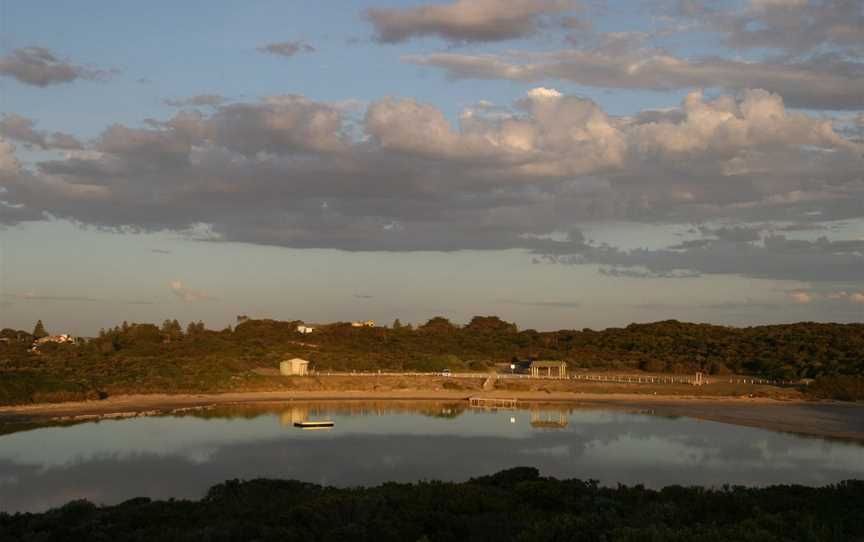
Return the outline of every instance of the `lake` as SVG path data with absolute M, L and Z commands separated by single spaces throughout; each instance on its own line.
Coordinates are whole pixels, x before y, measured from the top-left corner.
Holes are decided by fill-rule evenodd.
M 724 484 L 763 485 L 786 483 L 821 485 L 851 478 L 864 478 L 864 446 L 855 442 L 835 441 L 682 417 L 664 417 L 645 412 L 547 405 L 523 410 L 469 410 L 464 403 L 406 402 L 368 402 L 231 406 L 159 416 L 39 428 L 0 436 L 0 511 L 39 511 L 81 498 L 108 505 L 139 496 L 155 498 L 201 498 L 209 486 L 231 478 L 288 478 L 340 486 L 367 485 L 387 481 L 462 480 L 519 465 L 535 466 L 547 477 L 597 479 L 601 484 L 643 484 L 652 488 L 673 484 L 719 486 Z M 333 429 L 309 430 L 294 428 L 294 421 L 328 419 L 335 421 Z

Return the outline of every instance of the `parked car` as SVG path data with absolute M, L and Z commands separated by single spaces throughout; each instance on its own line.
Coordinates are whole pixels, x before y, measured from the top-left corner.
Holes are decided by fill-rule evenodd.
M 446 368 L 442 371 L 441 376 L 449 377 L 452 376 L 452 372 L 451 371 L 449 368 Z

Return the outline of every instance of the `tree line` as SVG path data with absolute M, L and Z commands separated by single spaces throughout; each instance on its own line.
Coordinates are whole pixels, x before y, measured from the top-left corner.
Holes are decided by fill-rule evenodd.
M 0 539 L 26 541 L 62 540 L 163 541 L 229 540 L 318 541 L 449 541 L 453 540 L 543 542 L 565 540 L 612 542 L 672 541 L 683 542 L 751 541 L 755 542 L 864 540 L 864 481 L 849 481 L 823 487 L 784 485 L 759 488 L 731 487 L 715 488 L 671 486 L 658 490 L 637 486 L 600 487 L 595 481 L 567 480 L 540 477 L 536 468 L 519 467 L 460 483 L 436 482 L 388 483 L 375 487 L 336 488 L 290 480 L 230 480 L 212 487 L 202 500 L 157 501 L 139 497 L 114 506 L 98 506 L 82 499 L 43 513 L 8 514 L 0 512 Z
M 86 390 L 86 394 L 158 391 L 218 391 L 256 384 L 254 369 L 278 366 L 280 360 L 296 356 L 311 360 L 317 371 L 438 371 L 448 368 L 454 371 L 485 371 L 516 360 L 549 359 L 566 360 L 571 370 L 598 369 L 676 373 L 744 374 L 780 380 L 819 379 L 844 385 L 864 376 L 864 324 L 803 323 L 747 327 L 734 327 L 681 322 L 672 320 L 616 328 L 548 331 L 519 330 L 516 325 L 494 316 L 478 316 L 461 326 L 439 316 L 415 327 L 395 322 L 393 326 L 355 327 L 346 321 L 315 327 L 314 333 L 302 334 L 296 328 L 304 322 L 250 318 L 223 330 L 210 330 L 200 321 L 183 326 L 176 320 L 166 320 L 162 324 L 126 323 L 107 329 L 82 344 L 43 343 L 33 352 L 33 340 L 48 333 L 40 321 L 33 333 L 11 329 L 0 329 L 0 403 L 37 393 L 78 398 Z M 857 397 L 859 387 L 853 386 L 845 392 Z

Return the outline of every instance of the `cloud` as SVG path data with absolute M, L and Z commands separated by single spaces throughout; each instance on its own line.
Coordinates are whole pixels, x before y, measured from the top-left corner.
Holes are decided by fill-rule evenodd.
M 564 0 L 457 0 L 447 4 L 426 4 L 414 7 L 396 8 L 371 8 L 365 12 L 374 27 L 377 41 L 388 43 L 396 43 L 423 36 L 436 36 L 450 41 L 465 42 L 499 41 L 529 36 L 539 31 L 542 17 L 575 10 L 575 2 Z
M 666 91 L 706 88 L 734 91 L 757 88 L 780 94 L 792 107 L 831 110 L 859 110 L 864 108 L 864 35 L 860 0 L 820 0 L 793 2 L 755 0 L 737 9 L 725 5 L 716 7 L 697 0 L 658 4 L 652 8 L 658 25 L 650 31 L 624 31 L 602 32 L 573 17 L 561 17 L 561 25 L 574 30 L 566 39 L 573 47 L 544 51 L 511 50 L 497 53 L 463 53 L 445 52 L 404 55 L 404 61 L 442 69 L 449 79 L 499 79 L 532 82 L 563 81 L 593 88 Z M 422 34 L 437 34 L 455 41 L 489 40 L 493 37 L 475 34 L 456 22 L 467 18 L 462 12 L 476 13 L 477 20 L 489 25 L 481 28 L 500 31 L 499 39 L 522 37 L 536 31 L 539 3 L 526 2 L 524 12 L 510 11 L 480 2 L 459 2 L 453 4 L 382 11 L 375 23 L 380 41 L 399 41 Z M 679 44 L 698 32 L 720 40 L 728 47 L 746 53 L 729 56 L 723 48 L 714 48 L 710 54 L 693 54 L 682 50 Z M 518 23 L 507 32 L 505 26 L 488 22 L 503 16 L 513 16 Z M 439 28 L 440 20 L 451 21 L 452 27 Z M 567 9 L 563 4 L 551 4 L 551 8 Z
M 652 269 L 635 263 L 629 266 L 617 266 L 600 268 L 599 273 L 604 276 L 620 278 L 633 278 L 637 279 L 652 278 L 672 278 L 676 279 L 687 278 L 696 278 L 702 276 L 702 272 L 688 269 L 660 270 Z
M 178 280 L 174 280 L 169 283 L 169 286 L 172 293 L 183 301 L 188 302 L 211 301 L 216 299 L 201 291 L 190 289 L 184 285 L 182 281 Z
M 258 51 L 286 57 L 292 57 L 299 53 L 310 53 L 315 51 L 315 48 L 305 42 L 297 40 L 299 41 L 290 41 L 271 43 L 258 47 Z
M 675 56 L 662 50 L 640 49 L 623 51 L 583 50 L 575 49 L 542 53 L 480 54 L 438 53 L 405 55 L 402 59 L 416 64 L 441 68 L 451 79 L 502 79 L 533 82 L 551 80 L 565 81 L 590 87 L 663 91 L 710 87 L 733 90 L 760 88 L 782 95 L 789 104 L 798 107 L 834 110 L 855 110 L 864 108 L 864 65 L 830 54 L 804 59 L 758 61 L 712 57 L 689 59 Z
M 755 278 L 817 282 L 857 283 L 861 281 L 861 270 L 864 266 L 864 241 L 832 241 L 824 237 L 814 241 L 789 239 L 784 236 L 771 234 L 753 242 L 703 238 L 662 249 L 639 249 L 626 251 L 606 245 L 571 245 L 569 253 L 545 255 L 548 260 L 568 264 L 596 264 L 613 266 L 613 271 L 605 271 L 606 275 L 645 278 L 687 276 L 687 273 L 740 275 Z M 802 303 L 805 299 L 804 295 L 790 296 Z
M 15 145 L 0 136 L 0 175 L 15 173 L 19 170 L 20 164 L 16 156 L 16 149 Z
M 327 248 L 354 251 L 480 250 L 523 249 L 562 263 L 597 265 L 607 275 L 684 277 L 720 273 L 789 280 L 860 282 L 861 248 L 853 242 L 828 238 L 800 241 L 777 235 L 773 224 L 817 227 L 830 221 L 864 219 L 864 146 L 834 128 L 833 118 L 787 110 L 781 97 L 760 89 L 711 98 L 692 91 L 678 108 L 657 115 L 612 116 L 592 101 L 539 86 L 509 107 L 469 106 L 454 123 L 438 108 L 412 99 L 390 97 L 371 102 L 361 116 L 333 104 L 293 95 L 184 111 L 137 126 L 111 124 L 83 150 L 70 152 L 63 157 L 20 164 L 13 144 L 0 142 L 0 221 L 11 223 L 52 217 L 121 230 L 196 232 L 215 242 L 233 241 L 298 248 Z M 584 224 L 605 221 L 645 224 L 712 224 L 696 231 L 702 238 L 663 248 L 628 250 L 589 242 L 579 231 Z
M 35 146 L 45 150 L 52 149 L 75 150 L 83 149 L 83 144 L 74 136 L 60 132 L 49 133 L 35 129 L 35 122 L 31 119 L 12 113 L 5 113 L 0 120 L 0 136 L 23 143 L 27 146 Z
M 698 8 L 681 14 L 692 16 L 707 30 L 712 30 L 721 34 L 726 46 L 737 49 L 778 49 L 790 54 L 800 54 L 821 50 L 840 50 L 851 54 L 864 53 L 864 33 L 862 29 L 861 3 L 857 0 L 776 0 L 753 0 L 738 10 Z
M 101 79 L 112 73 L 111 71 L 91 68 L 73 64 L 59 57 L 48 49 L 40 47 L 28 47 L 14 50 L 0 58 L 0 76 L 12 77 L 22 83 L 41 87 L 70 82 L 80 79 L 89 80 Z
M 150 253 L 151 252 L 159 254 L 163 254 L 167 255 L 169 254 L 173 254 L 173 251 L 165 249 L 153 248 L 150 249 Z
M 376 296 L 371 295 L 359 294 L 354 294 L 353 298 L 354 297 L 360 299 L 372 299 Z
M 225 98 L 221 96 L 213 94 L 202 94 L 180 99 L 167 99 L 163 100 L 164 104 L 174 107 L 190 107 L 213 106 L 217 106 L 221 104 L 225 101 Z
M 864 291 L 859 292 L 843 290 L 811 290 L 807 291 L 793 292 L 789 294 L 791 296 L 795 294 L 801 294 L 807 297 L 811 301 L 818 300 L 824 303 L 856 306 L 864 303 Z
M 794 302 L 800 304 L 808 304 L 813 301 L 813 297 L 806 292 L 802 291 L 798 291 L 794 292 L 789 292 L 788 297 Z

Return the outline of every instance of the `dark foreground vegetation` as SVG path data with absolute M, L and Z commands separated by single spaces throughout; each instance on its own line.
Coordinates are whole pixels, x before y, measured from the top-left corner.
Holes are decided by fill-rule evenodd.
M 672 486 L 658 491 L 637 487 L 603 488 L 592 482 L 541 478 L 534 468 L 521 467 L 461 483 L 384 484 L 379 487 L 340 489 L 293 481 L 264 480 L 228 481 L 213 487 L 202 501 L 152 501 L 140 497 L 115 506 L 99 507 L 81 500 L 41 514 L 0 514 L 0 540 L 39 541 L 93 540 L 228 541 L 238 540 L 309 541 L 564 541 L 712 541 L 848 541 L 864 539 L 864 481 L 849 481 L 827 487 L 777 486 L 762 488 L 731 487 L 718 489 Z
M 602 330 L 519 331 L 515 325 L 492 317 L 476 317 L 466 326 L 458 326 L 439 316 L 416 328 L 395 323 L 391 326 L 353 328 L 349 322 L 318 326 L 309 334 L 300 334 L 297 321 L 247 320 L 220 331 L 206 329 L 202 323 L 190 323 L 184 330 L 177 321 L 165 321 L 162 325 L 125 323 L 88 340 L 65 343 L 46 342 L 33 349 L 35 339 L 49 334 L 41 324 L 32 333 L 9 329 L 0 330 L 0 404 L 90 399 L 112 394 L 139 392 L 209 392 L 263 389 L 274 386 L 254 370 L 277 367 L 279 360 L 296 356 L 309 359 L 317 371 L 439 371 L 446 368 L 456 371 L 485 371 L 514 359 L 564 359 L 572 370 L 595 369 L 681 373 L 703 372 L 714 375 L 733 373 L 782 380 L 817 379 L 818 396 L 864 400 L 864 324 L 834 324 L 804 323 L 743 328 L 679 322 L 674 320 Z

